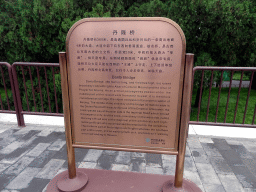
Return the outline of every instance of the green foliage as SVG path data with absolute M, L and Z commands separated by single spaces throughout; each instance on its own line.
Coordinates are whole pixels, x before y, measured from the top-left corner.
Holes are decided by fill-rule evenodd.
M 128 16 L 135 17 L 166 17 L 167 15 L 168 9 L 167 5 L 162 2 L 163 1 L 157 0 L 153 0 L 146 3 L 141 4 L 136 3 L 128 9 L 127 14 Z
M 90 12 L 86 12 L 84 15 L 85 18 L 92 17 L 110 17 L 110 13 L 109 11 L 107 12 L 104 11 L 104 6 L 100 4 L 97 4 L 94 8 L 93 6 L 93 10 Z
M 26 0 L 10 1 L 0 0 L 0 60 L 12 63 L 16 61 L 51 62 L 58 62 L 58 52 L 65 51 L 65 43 L 67 32 L 74 23 L 80 19 L 86 17 L 167 17 L 173 20 L 179 24 L 185 33 L 187 45 L 187 52 L 193 52 L 196 56 L 195 60 L 196 62 L 202 52 L 210 54 L 213 62 L 219 66 L 255 66 L 256 50 L 256 38 L 255 33 L 256 29 L 256 5 L 255 1 L 249 0 L 242 1 L 238 0 L 231 1 L 225 0 L 213 0 L 209 1 L 203 0 L 148 0 L 144 1 L 140 0 L 135 1 L 131 0 L 110 0 L 106 1 L 100 0 Z
M 197 61 L 195 62 L 195 66 L 215 66 L 215 63 L 212 59 L 209 53 L 201 52 L 197 58 Z M 201 85 L 202 71 L 198 71 L 197 73 L 196 71 L 194 78 L 194 82 L 193 86 L 194 86 L 193 90 L 197 90 Z M 208 71 L 204 71 L 203 84 L 203 88 L 209 87 L 210 85 L 211 75 L 211 71 L 207 70 Z M 219 73 L 215 74 L 214 76 L 213 83 L 220 77 Z
M 5 93 L 5 90 L 2 88 L 0 88 L 0 109 L 8 110 L 8 106 L 7 97 L 8 97 L 9 104 L 10 106 L 10 110 L 15 110 L 13 99 L 11 89 L 7 89 Z
M 185 34 L 187 47 L 185 52 L 190 52 L 195 54 L 195 65 L 208 66 L 216 65 L 219 66 L 256 66 L 256 2 L 252 0 L 235 0 L 231 1 L 227 0 L 140 0 L 135 1 L 131 0 L 51 0 L 0 0 L 0 61 L 5 61 L 12 63 L 16 61 L 39 62 L 59 62 L 58 56 L 58 52 L 65 51 L 65 46 L 66 36 L 71 26 L 77 21 L 85 17 L 166 17 L 172 19 L 181 27 Z M 199 87 L 200 74 L 196 74 L 194 91 Z M 204 90 L 209 84 L 210 72 L 206 72 L 204 76 L 208 78 L 204 84 Z M 218 84 L 220 74 L 214 74 L 214 79 Z M 35 70 L 31 72 L 35 82 L 37 78 Z M 35 100 L 40 103 L 39 97 Z M 36 82 L 34 86 L 38 85 Z

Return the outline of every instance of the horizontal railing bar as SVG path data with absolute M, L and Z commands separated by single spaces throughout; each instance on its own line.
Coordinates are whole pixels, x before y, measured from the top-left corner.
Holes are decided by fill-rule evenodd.
M 256 128 L 256 124 L 241 124 L 225 123 L 221 123 L 207 122 L 191 121 L 189 121 L 189 124 L 194 125 L 207 125 L 220 126 L 224 126 L 235 127 L 239 127 L 252 128 Z
M 7 113 L 16 114 L 16 111 L 8 110 L 0 110 L 0 113 Z
M 27 66 L 36 66 L 45 67 L 43 66 L 49 67 L 54 66 L 52 67 L 56 66 L 54 67 L 59 67 L 59 63 L 40 63 L 26 62 L 16 62 L 11 65 L 13 66 L 22 66 L 20 65 Z
M 40 112 L 36 112 L 26 111 L 22 111 L 21 114 L 25 115 L 23 114 L 30 115 L 36 115 L 51 116 L 64 116 L 64 114 L 62 113 L 54 113 Z
M 198 67 L 194 67 L 193 70 L 193 71 L 202 70 L 215 70 L 219 71 L 217 70 L 233 71 L 256 71 L 256 67 L 210 67 L 200 66 L 196 66 Z
M 10 64 L 7 62 L 0 62 L 0 65 L 4 65 L 8 67 L 9 67 Z

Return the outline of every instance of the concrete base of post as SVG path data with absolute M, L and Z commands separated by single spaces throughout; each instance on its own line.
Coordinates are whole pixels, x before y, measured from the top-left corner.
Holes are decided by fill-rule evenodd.
M 182 188 L 175 188 L 173 182 L 174 184 L 174 176 L 166 175 L 149 174 L 132 172 L 115 171 L 91 169 L 77 168 L 77 177 L 74 179 L 68 179 L 68 171 L 64 171 L 53 178 L 48 185 L 46 192 L 100 192 L 133 192 L 137 191 L 144 192 L 192 192 L 202 192 L 200 188 L 196 186 L 193 182 L 183 179 L 183 184 Z
M 50 191 L 71 192 L 78 192 L 83 191 L 83 190 L 88 182 L 88 177 L 85 173 L 85 170 L 81 169 L 77 169 L 76 176 L 75 178 L 71 179 L 69 177 L 68 171 L 65 171 L 59 174 L 52 179 L 48 185 L 47 188 L 46 192 Z
M 168 181 L 163 184 L 162 192 L 202 192 L 202 190 L 194 183 L 186 179 L 183 179 L 183 183 L 181 188 L 176 188 L 174 185 L 174 176 L 173 179 L 172 179 Z

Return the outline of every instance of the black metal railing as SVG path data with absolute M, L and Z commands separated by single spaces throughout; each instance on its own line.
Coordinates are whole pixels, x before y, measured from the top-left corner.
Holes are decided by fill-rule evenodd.
M 190 124 L 213 125 L 229 126 L 250 127 L 256 128 L 255 122 L 256 106 L 256 90 L 252 90 L 253 78 L 256 77 L 256 67 L 195 67 L 193 70 L 194 84 L 193 82 L 194 90 L 193 89 L 194 94 L 192 98 L 192 108 Z M 238 80 L 234 80 L 235 73 Z M 213 99 L 213 90 L 215 96 Z
M 190 124 L 213 125 L 251 127 L 256 128 L 255 122 L 256 110 L 256 90 L 252 89 L 253 77 L 256 77 L 256 67 L 195 67 L 193 70 L 194 83 L 193 81 L 193 92 L 192 99 Z M 18 126 L 25 126 L 23 114 L 34 115 L 63 116 L 60 75 L 59 63 L 45 63 L 17 62 L 11 65 L 5 62 L 0 62 L 0 113 L 12 113 L 17 115 Z
M 42 115 L 59 116 L 63 116 L 60 78 L 59 63 L 33 63 L 17 62 L 12 65 L 12 69 L 13 73 L 15 89 L 18 98 L 18 105 L 21 115 L 27 114 L 32 115 Z

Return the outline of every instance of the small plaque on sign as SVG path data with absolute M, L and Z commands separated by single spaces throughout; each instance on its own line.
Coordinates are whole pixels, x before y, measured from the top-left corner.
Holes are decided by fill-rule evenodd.
M 185 47 L 185 37 L 179 26 L 171 20 L 163 18 L 97 18 L 95 19 L 83 19 L 74 24 L 67 35 L 67 62 L 68 80 L 71 115 L 71 125 L 74 144 L 90 147 L 95 146 L 99 149 L 106 149 L 150 152 L 154 151 L 169 152 L 178 152 L 178 139 L 179 133 L 184 69 Z

